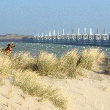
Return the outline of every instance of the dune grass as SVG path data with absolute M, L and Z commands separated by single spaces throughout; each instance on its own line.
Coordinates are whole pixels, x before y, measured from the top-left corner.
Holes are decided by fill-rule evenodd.
M 75 72 L 77 68 L 75 67 L 78 65 L 76 65 L 79 58 L 78 51 L 79 50 L 73 49 L 70 51 L 69 51 L 63 55 L 62 55 L 60 59 L 59 58 L 58 71 L 59 71 L 64 74 L 66 74 L 70 76 L 72 76 Z
M 103 60 L 104 62 L 105 57 L 106 57 L 105 53 L 100 51 L 99 48 L 89 48 L 91 49 L 86 49 L 84 50 L 79 54 L 78 50 L 74 49 L 71 49 L 73 50 L 67 52 L 64 54 L 59 58 L 58 58 L 52 53 L 50 53 L 42 51 L 39 56 L 38 58 L 38 62 L 39 72 L 40 73 L 43 75 L 49 75 L 51 74 L 55 76 L 56 76 L 58 72 L 59 73 L 67 75 L 70 77 L 76 77 L 76 73 L 78 76 L 78 74 L 80 75 L 81 68 L 84 68 L 90 70 L 94 70 L 95 68 L 93 67 L 95 67 L 99 68 L 98 67 Z
M 105 71 L 106 74 L 110 75 L 110 57 L 106 59 L 106 61 L 107 65 L 108 65 L 106 70 Z
M 32 68 L 32 64 L 33 66 L 36 62 L 36 59 L 29 54 L 31 53 L 27 52 L 24 53 L 22 52 L 18 53 L 15 53 L 12 59 L 13 64 L 13 68 L 16 69 L 23 69 L 21 70 L 25 69 L 23 70 L 27 69 L 31 69 Z
M 3 86 L 4 85 L 3 80 L 4 79 L 0 78 L 0 86 Z
M 32 96 L 36 96 L 41 97 L 44 99 L 46 98 L 53 102 L 56 106 L 64 110 L 66 110 L 68 106 L 68 98 L 61 93 L 60 92 L 58 89 L 53 89 L 52 87 L 46 86 L 45 82 L 40 83 L 37 81 L 38 77 L 38 75 L 44 75 L 49 76 L 47 75 L 57 76 L 61 76 L 65 75 L 71 77 L 75 77 L 78 75 L 80 75 L 82 68 L 88 69 L 91 70 L 95 67 L 93 66 L 98 66 L 100 62 L 102 62 L 106 56 L 104 53 L 105 52 L 100 52 L 98 48 L 89 48 L 91 49 L 86 49 L 79 54 L 78 51 L 79 50 L 73 49 L 64 54 L 59 58 L 57 58 L 55 54 L 46 52 L 45 51 L 41 51 L 38 57 L 39 58 L 35 58 L 28 53 L 29 52 L 23 53 L 15 53 L 11 59 L 7 56 L 2 53 L 0 53 L 0 72 L 2 76 L 10 77 L 13 79 L 13 83 L 14 85 L 19 87 L 26 93 L 27 93 Z M 38 70 L 37 68 L 36 70 L 34 65 L 38 66 Z M 79 63 L 79 64 L 76 63 L 80 62 Z
M 37 61 L 38 61 L 39 73 L 41 73 L 43 75 L 49 75 L 54 71 L 58 68 L 57 67 L 58 62 L 56 57 L 53 53 L 49 53 L 44 51 L 41 51 Z
M 8 74 L 12 71 L 9 70 L 12 70 L 11 66 L 12 68 L 12 64 L 10 58 L 6 55 L 0 52 L 0 75 L 4 75 L 5 76 L 10 75 Z
M 77 61 L 79 59 L 78 50 L 74 49 L 70 50 L 72 51 L 69 51 L 61 56 L 60 58 L 57 58 L 56 55 L 52 54 L 54 53 L 50 53 L 43 51 L 41 51 L 37 61 L 38 61 L 38 65 L 37 63 L 39 70 L 37 71 L 43 75 L 51 75 L 61 77 L 59 76 L 63 77 L 63 74 L 70 76 L 74 76 L 75 73 L 77 69 L 80 69 L 76 67 Z M 59 73 L 60 75 L 60 76 L 58 75 Z
M 97 48 L 89 48 L 91 49 L 86 49 L 81 53 L 80 58 L 80 62 L 79 66 L 82 68 L 89 69 L 89 70 L 93 70 L 94 68 L 94 66 L 98 66 L 103 60 L 104 62 L 104 60 L 106 56 L 104 52 L 102 52 Z
M 38 77 L 36 75 L 35 77 L 35 72 L 31 72 L 30 70 L 25 70 L 27 71 L 17 71 L 13 73 L 15 74 L 14 77 L 15 80 L 13 82 L 14 85 L 20 87 L 24 92 L 30 94 L 28 95 L 42 97 L 44 99 L 48 99 L 53 102 L 56 106 L 64 110 L 66 110 L 68 103 L 68 98 L 65 96 L 61 94 L 59 89 L 53 89 L 52 87 L 48 86 L 45 85 L 45 82 L 39 82 L 37 81 Z
M 41 97 L 44 99 L 47 99 L 53 102 L 55 105 L 63 110 L 66 110 L 67 108 L 68 98 L 65 96 L 61 94 L 59 89 L 54 89 L 51 87 L 46 85 L 45 82 L 38 83 L 40 82 L 37 81 L 38 77 L 38 74 L 37 76 L 36 71 L 33 71 L 32 66 L 32 65 L 37 63 L 37 60 L 28 53 L 25 53 L 15 54 L 11 60 L 8 56 L 4 55 L 1 52 L 0 57 L 0 69 L 1 77 L 12 78 L 12 84 L 19 87 L 20 88 L 26 93 L 27 93 L 32 96 L 36 96 Z M 2 81 L 3 80 L 0 80 L 0 84 Z

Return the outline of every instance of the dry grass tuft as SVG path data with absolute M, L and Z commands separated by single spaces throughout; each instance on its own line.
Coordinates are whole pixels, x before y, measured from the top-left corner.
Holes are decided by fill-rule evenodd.
M 38 76 L 37 78 L 36 71 L 32 71 L 32 70 L 31 66 L 30 68 L 22 69 L 28 66 L 26 65 L 35 64 L 38 62 L 28 53 L 21 53 L 17 54 L 17 53 L 13 56 L 11 60 L 10 59 L 10 58 L 6 56 L 1 53 L 0 56 L 0 61 L 3 63 L 0 63 L 0 74 L 1 72 L 3 77 L 6 76 L 12 78 L 12 84 L 19 87 L 26 93 L 27 93 L 32 96 L 38 96 L 40 97 L 49 99 L 51 101 L 57 106 L 63 109 L 66 109 L 67 107 L 66 102 L 68 101 L 64 100 L 67 98 L 63 97 L 65 96 L 61 97 L 61 101 L 60 98 L 61 95 L 57 93 L 61 92 L 60 91 L 56 89 L 52 89 L 52 87 L 49 87 L 45 85 L 45 82 L 41 83 L 37 82 Z M 45 65 L 47 64 L 48 66 L 48 63 L 49 60 L 51 59 L 53 61 L 51 65 L 51 60 L 50 63 L 51 68 L 50 66 L 51 72 L 52 70 L 52 64 L 55 64 L 54 61 L 57 59 L 51 54 L 47 60 L 48 60 L 47 62 L 44 58 L 42 61 L 41 58 L 40 56 L 39 59 L 37 60 L 42 62 L 43 60 L 45 61 Z M 10 98 L 10 93 L 9 91 L 9 97 L 7 98 Z M 47 52 L 47 56 L 45 58 L 49 55 Z M 62 103 L 61 105 L 58 103 Z M 49 73 L 50 71 L 50 70 L 48 71 Z M 47 65 L 47 69 L 48 67 Z
M 0 53 L 0 74 L 6 76 L 7 76 L 11 73 L 10 72 L 12 66 L 12 63 L 9 57 L 9 56 L 6 55 L 1 52 Z
M 8 108 L 9 106 L 9 102 L 8 100 L 6 105 L 7 105 Z
M 11 77 L 13 80 L 13 85 L 15 85 L 19 87 L 26 93 L 27 93 L 32 96 L 38 96 L 42 98 L 40 99 L 48 99 L 53 102 L 56 106 L 64 110 L 66 110 L 68 106 L 68 98 L 64 95 L 57 89 L 54 89 L 45 85 L 45 82 L 40 83 L 37 81 L 38 77 L 38 74 L 36 74 L 36 71 L 33 71 L 33 65 L 37 65 L 38 67 L 38 72 L 43 75 L 51 75 L 59 78 L 63 78 L 66 76 L 64 75 L 71 77 L 76 77 L 77 75 L 81 75 L 81 71 L 83 67 L 84 68 L 92 70 L 95 67 L 93 66 L 98 66 L 104 59 L 105 58 L 105 54 L 104 53 L 99 51 L 99 49 L 89 48 L 91 49 L 85 49 L 79 56 L 78 51 L 79 50 L 74 49 L 66 53 L 59 58 L 58 58 L 52 53 L 41 51 L 39 57 L 36 59 L 30 55 L 31 54 L 27 52 L 25 53 L 18 53 L 14 54 L 14 55 L 10 61 L 10 58 L 2 53 L 0 53 L 0 72 L 2 76 Z M 80 61 L 78 65 L 77 65 L 79 58 L 80 60 Z M 3 80 L 0 80 L 0 84 L 2 81 Z
M 52 73 L 52 72 L 56 70 L 57 63 L 57 59 L 55 55 L 53 53 L 49 53 L 47 52 L 41 51 L 39 56 L 38 59 L 38 64 L 39 72 L 43 75 L 48 75 Z
M 69 74 L 67 75 L 72 76 L 76 70 L 76 66 L 78 58 L 79 58 L 78 51 L 79 50 L 74 49 L 61 56 L 60 60 L 59 61 L 58 70 L 62 72 L 60 73 Z
M 77 63 L 78 58 L 79 60 L 78 50 L 74 49 L 70 51 L 61 56 L 61 58 L 57 58 L 56 55 L 52 54 L 54 53 L 49 53 L 42 51 L 41 51 L 39 56 L 38 59 L 38 63 L 39 73 L 41 73 L 43 75 L 50 75 L 50 74 L 54 77 L 62 78 L 66 76 L 62 75 L 64 74 L 68 75 L 72 77 L 75 76 L 74 72 L 75 74 L 77 67 L 76 69 Z
M 51 101 L 57 106 L 63 109 L 66 109 L 67 107 L 67 102 L 68 102 L 67 100 L 68 98 L 64 96 L 62 98 L 61 96 L 63 95 L 58 93 L 61 92 L 57 89 L 52 89 L 52 87 L 49 87 L 47 86 L 43 83 L 41 83 L 37 82 L 37 76 L 35 76 L 35 73 L 31 72 L 28 70 L 26 71 L 16 71 L 14 77 L 15 81 L 14 79 L 14 85 L 19 87 L 25 92 L 32 96 L 36 96 L 48 99 Z
M 20 52 L 22 53 L 15 53 L 12 59 L 13 64 L 13 68 L 16 69 L 20 69 L 24 70 L 27 69 L 31 69 L 32 68 L 32 64 L 33 66 L 36 62 L 36 59 L 35 58 L 31 56 L 29 52 L 24 52 L 26 53 Z
M 94 66 L 98 66 L 105 58 L 106 56 L 104 52 L 99 52 L 101 51 L 97 48 L 89 48 L 91 49 L 86 49 L 81 53 L 81 57 L 79 58 L 81 58 L 79 66 L 86 69 L 92 70 L 94 67 Z
M 3 80 L 4 79 L 0 78 L 0 86 L 3 86 L 4 84 Z

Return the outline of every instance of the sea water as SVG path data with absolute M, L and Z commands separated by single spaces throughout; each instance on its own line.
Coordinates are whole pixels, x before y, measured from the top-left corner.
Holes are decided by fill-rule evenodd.
M 109 47 L 105 47 L 91 46 L 82 46 L 68 45 L 55 44 L 41 43 L 20 43 L 14 42 L 12 43 L 16 46 L 12 49 L 12 54 L 22 52 L 30 52 L 30 54 L 34 56 L 38 56 L 41 51 L 46 51 L 50 53 L 54 53 L 57 57 L 61 57 L 60 56 L 68 51 L 72 50 L 73 49 L 78 49 L 79 52 L 83 51 L 84 49 L 91 48 L 98 48 L 102 51 L 104 51 L 107 55 L 108 57 L 110 54 L 110 49 Z M 0 42 L 0 47 L 5 48 L 6 48 L 8 43 L 11 43 L 9 42 Z

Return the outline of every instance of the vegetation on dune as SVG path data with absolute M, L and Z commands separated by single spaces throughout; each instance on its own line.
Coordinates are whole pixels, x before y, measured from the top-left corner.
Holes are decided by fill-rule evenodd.
M 64 74 L 71 76 L 73 76 L 77 70 L 77 69 L 81 68 L 90 69 L 88 70 L 93 70 L 95 65 L 96 66 L 99 65 L 100 62 L 104 61 L 105 57 L 106 59 L 106 54 L 105 56 L 104 52 L 100 52 L 98 48 L 89 48 L 91 49 L 87 49 L 83 50 L 79 55 L 78 50 L 74 49 L 71 50 L 64 54 L 59 58 L 55 57 L 57 56 L 52 53 L 50 53 L 43 51 L 41 51 L 37 59 L 30 55 L 30 53 L 28 52 L 22 53 L 24 52 L 19 53 L 15 53 L 10 61 L 10 58 L 8 56 L 4 55 L 1 52 L 0 57 L 1 55 L 0 60 L 1 64 L 0 69 L 1 72 L 7 74 L 7 71 L 9 74 L 9 70 L 15 69 L 24 71 L 28 69 L 31 71 L 36 70 L 37 72 L 38 73 L 42 75 L 52 75 L 57 73 Z
M 49 53 L 42 51 L 41 51 L 37 61 L 38 61 L 39 74 L 40 73 L 44 75 L 49 75 L 58 68 L 57 67 L 58 62 L 56 57 L 53 53 Z
M 36 59 L 29 54 L 31 53 L 27 52 L 24 53 L 22 52 L 18 53 L 15 53 L 12 59 L 13 67 L 15 69 L 20 69 L 24 70 L 28 69 L 32 69 L 32 65 L 36 64 Z
M 14 72 L 14 78 L 15 80 L 13 82 L 14 85 L 20 87 L 24 92 L 30 94 L 28 95 L 42 97 L 42 99 L 48 99 L 53 102 L 56 106 L 64 110 L 67 108 L 68 100 L 68 98 L 67 97 L 62 95 L 58 89 L 53 89 L 52 87 L 44 85 L 46 84 L 42 82 L 41 83 L 37 81 L 38 78 L 35 74 L 35 72 L 31 72 L 30 70 L 25 70 L 27 71 L 18 71 Z
M 2 53 L 0 53 L 0 70 L 1 76 L 3 74 L 5 76 L 9 75 L 10 71 L 11 73 L 12 68 L 10 67 L 12 67 L 12 63 L 9 57 L 6 55 Z
M 110 75 L 110 59 L 107 59 L 107 65 L 108 65 L 106 70 L 104 72 L 109 75 Z
M 3 80 L 4 79 L 0 78 L 0 86 L 4 85 Z
M 40 83 L 37 81 L 38 77 L 38 74 L 37 76 L 36 71 L 33 71 L 33 65 L 35 65 L 37 61 L 34 57 L 30 56 L 30 53 L 21 53 L 17 54 L 17 52 L 12 58 L 11 60 L 7 55 L 5 55 L 2 53 L 0 53 L 0 74 L 1 72 L 0 76 L 3 77 L 7 77 L 12 79 L 12 84 L 19 87 L 20 88 L 26 93 L 27 93 L 32 96 L 37 96 L 43 98 L 41 99 L 45 99 L 45 98 L 51 101 L 58 107 L 64 110 L 67 108 L 68 98 L 64 95 L 57 89 L 53 89 L 52 87 L 48 86 L 46 86 L 45 82 Z M 0 80 L 0 85 L 2 84 L 2 80 Z
M 58 70 L 62 73 L 69 74 L 67 75 L 72 76 L 75 72 L 77 68 L 76 69 L 78 58 L 79 60 L 78 50 L 74 49 L 70 51 L 61 56 L 61 58 L 59 60 Z
M 81 53 L 80 58 L 80 62 L 79 66 L 86 69 L 92 70 L 94 67 L 95 66 L 100 65 L 98 64 L 104 60 L 106 56 L 104 52 L 100 52 L 98 48 L 93 49 L 95 48 L 89 48 L 91 49 L 86 49 Z
M 98 67 L 100 64 L 101 63 L 105 60 L 106 56 L 104 52 L 102 52 L 97 48 L 89 48 L 91 49 L 87 49 L 83 50 L 79 55 L 78 50 L 74 49 L 71 50 L 64 54 L 59 58 L 55 57 L 57 56 L 52 53 L 49 53 L 42 51 L 39 56 L 38 59 L 38 63 L 37 63 L 39 70 L 37 71 L 43 75 L 48 75 L 52 74 L 52 75 L 56 76 L 57 73 L 59 73 L 67 75 L 71 77 L 76 77 L 76 74 L 80 74 L 81 72 L 80 73 L 81 68 L 84 68 L 90 70 L 94 70 L 94 66 L 95 67 L 99 68 Z
M 50 53 L 43 51 L 41 51 L 38 57 L 39 58 L 33 58 L 35 57 L 31 56 L 29 52 L 23 53 L 15 53 L 11 59 L 6 55 L 5 55 L 2 53 L 0 53 L 0 75 L 3 77 L 11 77 L 13 80 L 13 84 L 21 88 L 24 92 L 29 94 L 33 96 L 37 96 L 42 97 L 42 99 L 46 98 L 53 102 L 56 106 L 60 107 L 60 108 L 65 110 L 67 108 L 68 98 L 62 94 L 60 92 L 58 89 L 53 89 L 52 87 L 46 86 L 45 86 L 44 82 L 43 84 L 38 82 L 37 79 L 38 79 L 38 75 L 44 75 L 48 76 L 49 75 L 56 76 L 60 77 L 59 76 L 63 75 L 71 77 L 76 77 L 76 75 L 80 75 L 82 68 L 93 70 L 95 65 L 96 66 L 97 66 L 105 59 L 106 55 L 102 52 L 99 51 L 99 49 L 89 48 L 91 49 L 86 49 L 79 54 L 78 51 L 79 50 L 73 49 L 64 54 L 59 58 L 55 57 L 57 56 L 52 53 Z M 0 83 L 2 82 L 0 79 Z

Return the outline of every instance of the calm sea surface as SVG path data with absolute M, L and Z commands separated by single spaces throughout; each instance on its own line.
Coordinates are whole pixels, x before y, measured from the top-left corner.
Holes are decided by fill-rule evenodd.
M 35 56 L 39 56 L 37 55 L 41 52 L 40 51 L 44 50 L 42 51 L 46 51 L 50 53 L 54 53 L 55 54 L 59 57 L 63 54 L 68 51 L 70 51 L 70 50 L 75 48 L 79 50 L 79 52 L 80 52 L 86 48 L 91 48 L 91 46 L 80 46 L 68 45 L 54 44 L 39 43 L 19 43 L 13 42 L 13 43 L 15 46 L 12 51 L 13 55 L 14 53 L 23 52 L 21 51 L 26 52 L 30 52 L 31 54 L 31 55 Z M 104 47 L 99 47 L 100 50 L 103 51 L 108 55 L 110 55 L 110 48 Z M 0 42 L 0 47 L 5 48 L 6 48 L 8 43 L 11 43 L 9 42 Z M 94 46 L 94 48 L 98 48 L 96 47 Z

